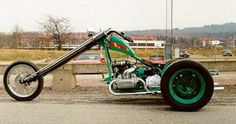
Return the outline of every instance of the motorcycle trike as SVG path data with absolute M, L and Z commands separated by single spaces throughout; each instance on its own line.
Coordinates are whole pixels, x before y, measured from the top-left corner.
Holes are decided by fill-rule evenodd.
M 198 110 L 207 104 L 210 100 L 213 94 L 214 86 L 212 76 L 204 66 L 197 62 L 189 60 L 182 60 L 170 61 L 165 64 L 161 63 L 153 63 L 137 56 L 128 43 L 134 41 L 123 33 L 122 33 L 109 29 L 96 34 L 92 37 L 64 55 L 51 63 L 40 69 L 34 64 L 28 61 L 17 61 L 11 64 L 6 70 L 4 76 L 4 86 L 8 94 L 16 100 L 21 101 L 30 101 L 37 97 L 43 89 L 43 77 L 80 54 L 96 45 L 103 47 L 106 59 L 106 64 L 108 76 L 104 80 L 108 85 L 109 92 L 115 95 L 126 95 L 149 94 L 154 94 L 161 93 L 164 99 L 174 110 L 185 111 L 194 111 Z M 131 61 L 127 59 L 123 60 L 113 60 L 111 57 L 110 51 L 116 51 L 129 56 L 136 61 Z

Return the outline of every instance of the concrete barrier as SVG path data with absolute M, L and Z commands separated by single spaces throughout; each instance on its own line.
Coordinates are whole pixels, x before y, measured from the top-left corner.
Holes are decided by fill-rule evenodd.
M 211 69 L 216 69 L 220 71 L 236 71 L 236 61 L 198 61 L 206 67 L 206 68 Z
M 105 65 L 103 64 L 79 64 L 81 65 L 75 64 L 66 64 L 55 70 L 52 72 L 53 76 L 52 87 L 53 90 L 62 91 L 68 91 L 72 89 L 76 86 L 76 74 L 94 73 L 99 73 L 104 72 L 105 68 Z
M 63 65 L 56 70 L 50 73 L 53 75 L 52 84 L 52 90 L 63 91 L 68 91 L 72 89 L 76 86 L 76 74 L 91 74 L 91 73 L 95 74 L 103 72 L 106 72 L 106 65 L 104 64 L 67 64 Z M 4 74 L 4 73 L 6 69 L 10 64 L 11 63 L 0 64 L 0 74 Z M 38 64 L 36 65 L 40 67 L 38 68 L 41 68 L 47 65 L 48 64 Z
M 78 74 L 87 73 L 95 73 L 106 72 L 106 64 L 66 64 L 65 68 L 67 65 L 72 67 L 73 74 L 74 73 Z M 211 69 L 216 69 L 220 71 L 236 71 L 236 60 L 230 61 L 231 60 L 225 61 L 221 60 L 213 61 L 208 61 L 204 60 L 206 61 L 197 61 L 199 62 L 205 66 L 206 68 Z M 4 63 L 6 64 L 0 64 L 0 74 L 2 74 L 4 73 L 6 68 L 8 67 L 9 63 Z M 37 66 L 39 66 L 41 68 L 47 65 L 48 64 L 37 64 Z
M 73 64 L 73 72 L 77 74 L 96 73 L 106 72 L 106 64 Z
M 56 70 L 55 70 L 51 73 L 53 74 L 52 85 L 52 90 L 63 91 L 68 91 L 72 89 L 76 86 L 76 77 L 74 72 L 73 71 L 73 66 L 71 65 L 64 65 L 62 66 Z
M 65 64 L 64 67 L 67 68 L 67 66 L 70 66 L 73 72 L 73 73 L 77 74 L 92 73 L 97 73 L 106 72 L 106 64 Z M 4 74 L 4 73 L 6 69 L 10 64 L 10 63 L 6 64 L 0 64 L 0 74 Z M 41 68 L 47 65 L 48 64 L 35 64 L 40 67 L 38 68 Z
M 0 74 L 4 74 L 4 73 L 6 69 L 9 65 L 10 64 L 1 64 L 0 67 Z
M 97 73 L 106 72 L 106 64 L 66 64 L 55 70 L 51 73 L 53 74 L 52 89 L 55 90 L 65 91 L 70 90 L 76 86 L 76 79 L 75 75 L 77 74 L 90 73 Z M 236 62 L 235 60 L 233 61 L 198 61 L 201 63 L 207 68 L 210 69 L 216 69 L 220 71 L 236 71 Z M 5 71 L 9 64 L 1 64 L 0 67 L 0 74 L 3 74 Z M 36 64 L 41 68 L 43 67 L 48 64 Z

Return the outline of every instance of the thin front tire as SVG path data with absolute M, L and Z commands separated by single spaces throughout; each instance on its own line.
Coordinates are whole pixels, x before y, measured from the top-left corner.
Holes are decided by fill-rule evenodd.
M 4 81 L 4 87 L 7 92 L 10 96 L 16 100 L 21 101 L 28 101 L 32 100 L 38 96 L 41 92 L 43 87 L 43 79 L 44 78 L 40 77 L 34 81 L 30 82 L 26 82 L 22 83 L 22 80 L 34 73 L 38 71 L 39 69 L 36 65 L 30 62 L 26 61 L 17 61 L 10 65 L 6 70 L 4 74 L 3 83 Z

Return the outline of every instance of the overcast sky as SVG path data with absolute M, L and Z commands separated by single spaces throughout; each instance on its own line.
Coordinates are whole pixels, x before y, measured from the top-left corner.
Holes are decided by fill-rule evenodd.
M 51 15 L 59 17 L 69 17 L 74 31 L 85 31 L 89 28 L 92 28 L 96 30 L 103 29 L 110 27 L 119 30 L 127 30 L 150 29 L 165 29 L 165 0 L 0 0 L 0 32 L 9 32 L 13 30 L 14 25 L 18 25 L 26 31 L 39 31 L 39 26 L 38 22 L 43 20 L 46 15 Z M 228 22 L 236 22 L 236 0 L 174 0 L 174 26 L 179 28 L 201 26 L 209 24 L 220 24 Z

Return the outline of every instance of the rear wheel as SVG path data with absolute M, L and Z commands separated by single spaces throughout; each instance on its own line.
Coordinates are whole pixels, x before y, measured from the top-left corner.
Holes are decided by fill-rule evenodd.
M 184 61 L 179 61 L 174 63 L 168 67 L 166 71 L 164 73 L 161 82 L 161 87 L 162 95 L 167 102 L 167 103 L 171 105 L 173 109 L 183 111 L 195 111 L 201 108 L 207 104 L 211 98 L 213 93 L 214 86 L 213 84 L 213 80 L 210 74 L 206 68 L 205 68 L 200 64 L 196 62 L 187 60 L 182 60 Z
M 41 77 L 31 82 L 23 82 L 24 79 L 34 73 L 38 71 L 39 69 L 37 66 L 30 62 L 24 61 L 17 61 L 9 66 L 6 70 L 4 74 L 4 85 L 5 89 L 10 96 L 19 101 L 29 101 L 37 97 L 40 93 L 43 87 L 43 78 Z

